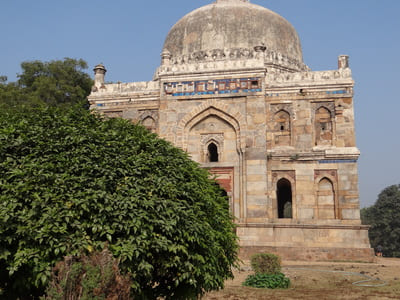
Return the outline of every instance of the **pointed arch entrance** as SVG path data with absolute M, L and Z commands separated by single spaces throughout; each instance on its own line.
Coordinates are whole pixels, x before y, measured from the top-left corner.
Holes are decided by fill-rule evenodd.
M 219 182 L 228 179 L 231 184 L 231 188 L 226 190 L 230 200 L 230 206 L 233 214 L 239 219 L 244 219 L 246 216 L 246 176 L 244 170 L 244 154 L 245 148 L 244 139 L 242 136 L 243 132 L 246 128 L 246 124 L 244 119 L 240 112 L 232 111 L 228 106 L 215 100 L 211 100 L 203 104 L 198 106 L 182 118 L 177 129 L 177 143 L 181 142 L 181 147 L 190 155 L 192 159 L 198 162 L 211 173 L 217 175 Z
M 293 218 L 293 196 L 292 189 L 290 181 L 284 178 L 281 178 L 277 183 L 277 191 L 276 189 L 277 196 L 277 200 L 278 218 L 282 219 L 285 218 Z

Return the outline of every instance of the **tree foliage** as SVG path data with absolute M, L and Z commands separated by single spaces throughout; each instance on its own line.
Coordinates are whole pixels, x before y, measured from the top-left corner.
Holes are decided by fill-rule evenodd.
M 125 273 L 129 273 L 133 282 L 132 289 L 136 299 L 154 299 L 159 296 L 164 296 L 168 299 L 194 298 L 204 292 L 222 287 L 226 278 L 232 277 L 231 267 L 236 263 L 238 247 L 227 199 L 221 195 L 221 190 L 209 177 L 208 173 L 188 158 L 186 154 L 165 141 L 159 139 L 144 128 L 121 119 L 106 120 L 83 109 L 46 107 L 11 113 L 0 112 L 0 287 L 8 299 L 42 293 L 49 279 L 52 267 L 65 256 L 100 250 L 108 243 L 110 251 L 120 260 L 120 266 Z
M 26 94 L 24 89 L 20 87 L 15 83 L 8 83 L 5 81 L 0 82 L 0 110 L 14 110 L 20 106 L 29 104 L 29 106 L 36 106 L 41 102 L 36 99 Z
M 400 257 L 400 185 L 393 185 L 384 189 L 379 195 L 376 203 L 372 206 L 361 210 L 361 215 L 363 224 L 371 225 L 369 232 L 369 236 L 372 247 L 376 249 L 379 245 L 383 247 L 383 256 Z
M 55 106 L 75 104 L 83 102 L 90 93 L 93 82 L 89 75 L 83 71 L 88 67 L 86 61 L 79 59 L 66 58 L 63 60 L 56 60 L 48 62 L 34 61 L 29 61 L 21 63 L 22 73 L 18 75 L 18 82 L 7 83 L 7 77 L 3 76 L 0 77 L 0 108 L 5 109 L 11 109 L 23 105 L 29 106 L 50 105 Z

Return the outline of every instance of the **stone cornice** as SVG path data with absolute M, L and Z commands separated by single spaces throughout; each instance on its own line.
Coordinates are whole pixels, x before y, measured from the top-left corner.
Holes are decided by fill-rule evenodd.
M 121 83 L 105 84 L 98 88 L 97 87 L 93 89 L 91 95 L 90 93 L 89 99 L 97 96 L 102 98 L 107 95 L 112 95 L 112 97 L 126 96 L 133 93 L 137 93 L 146 95 L 155 94 L 159 93 L 160 87 L 160 83 L 157 81 L 150 81 L 146 82 L 139 82 Z
M 328 163 L 328 160 L 332 160 L 332 163 L 339 163 L 335 161 L 349 162 L 351 160 L 352 162 L 356 161 L 360 155 L 359 149 L 355 147 L 337 147 L 328 146 L 324 147 L 315 147 L 310 151 L 299 151 L 292 147 L 277 147 L 271 150 L 267 150 L 267 154 L 268 158 L 272 159 L 285 160 L 290 161 L 305 162 L 324 161 L 324 163 Z
M 270 73 L 266 75 L 266 81 L 269 88 L 277 88 L 297 86 L 305 86 L 309 85 L 314 87 L 320 85 L 354 85 L 354 82 L 352 78 L 352 73 L 350 67 L 345 69 L 332 70 L 324 71 L 304 72 L 288 73 L 272 74 Z
M 210 70 L 214 71 L 231 69 L 268 68 L 268 72 L 290 72 L 309 71 L 310 69 L 303 63 L 283 55 L 281 53 L 260 47 L 255 47 L 255 49 L 236 48 L 230 49 L 217 49 L 206 51 L 195 52 L 189 55 L 185 55 L 177 57 L 169 56 L 164 53 L 162 63 L 156 72 L 156 78 L 171 74 L 184 73 L 202 72 Z

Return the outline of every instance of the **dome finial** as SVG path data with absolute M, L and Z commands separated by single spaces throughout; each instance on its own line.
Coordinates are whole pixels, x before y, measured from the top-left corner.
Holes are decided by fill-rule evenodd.
M 235 2 L 249 2 L 249 0 L 216 0 L 216 3 L 220 3 Z

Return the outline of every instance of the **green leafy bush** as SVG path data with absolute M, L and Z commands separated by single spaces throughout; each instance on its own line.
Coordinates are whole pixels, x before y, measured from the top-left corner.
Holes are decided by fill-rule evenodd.
M 253 287 L 258 288 L 266 288 L 270 289 L 283 288 L 288 288 L 290 285 L 290 279 L 286 277 L 285 276 L 285 275 L 281 273 L 275 274 L 266 274 L 258 273 L 256 274 L 250 275 L 248 276 L 243 284 L 245 286 Z
M 187 154 L 143 128 L 121 119 L 105 120 L 101 117 L 77 108 L 40 108 L 9 113 L 0 110 L 0 290 L 4 291 L 3 299 L 25 298 L 41 295 L 49 281 L 52 267 L 66 256 L 78 256 L 84 251 L 90 252 L 103 249 L 108 242 L 111 253 L 119 259 L 122 272 L 131 276 L 133 296 L 137 299 L 154 299 L 161 297 L 177 299 L 194 298 L 208 291 L 223 287 L 225 279 L 232 277 L 232 266 L 236 264 L 238 245 L 228 201 L 221 193 L 220 188 L 209 178 L 209 174 L 188 158 Z
M 121 276 L 119 269 L 117 260 L 112 255 L 106 247 L 102 252 L 95 252 L 88 256 L 75 257 L 69 256 L 64 258 L 64 261 L 58 263 L 53 270 L 52 279 L 46 291 L 46 296 L 42 299 L 49 300 L 77 299 L 86 300 L 92 300 L 115 299 L 126 300 L 130 299 L 130 287 L 131 283 L 128 276 Z
M 383 256 L 392 257 L 400 257 L 400 184 L 387 186 L 379 195 L 377 200 L 374 205 L 361 209 L 361 217 L 363 224 L 371 226 L 368 232 L 371 244 L 372 247 L 376 249 L 380 246 L 383 247 Z
M 260 254 L 256 254 L 251 257 L 251 266 L 253 270 L 256 274 L 279 274 L 281 271 L 281 262 L 280 258 L 276 255 L 268 253 L 258 253 Z
M 251 256 L 251 264 L 253 271 L 256 273 L 248 276 L 243 284 L 244 286 L 248 286 L 258 288 L 266 288 L 270 289 L 281 288 L 288 288 L 290 285 L 290 279 L 286 277 L 281 272 L 281 260 L 279 256 L 273 254 L 265 253 L 261 253 Z

